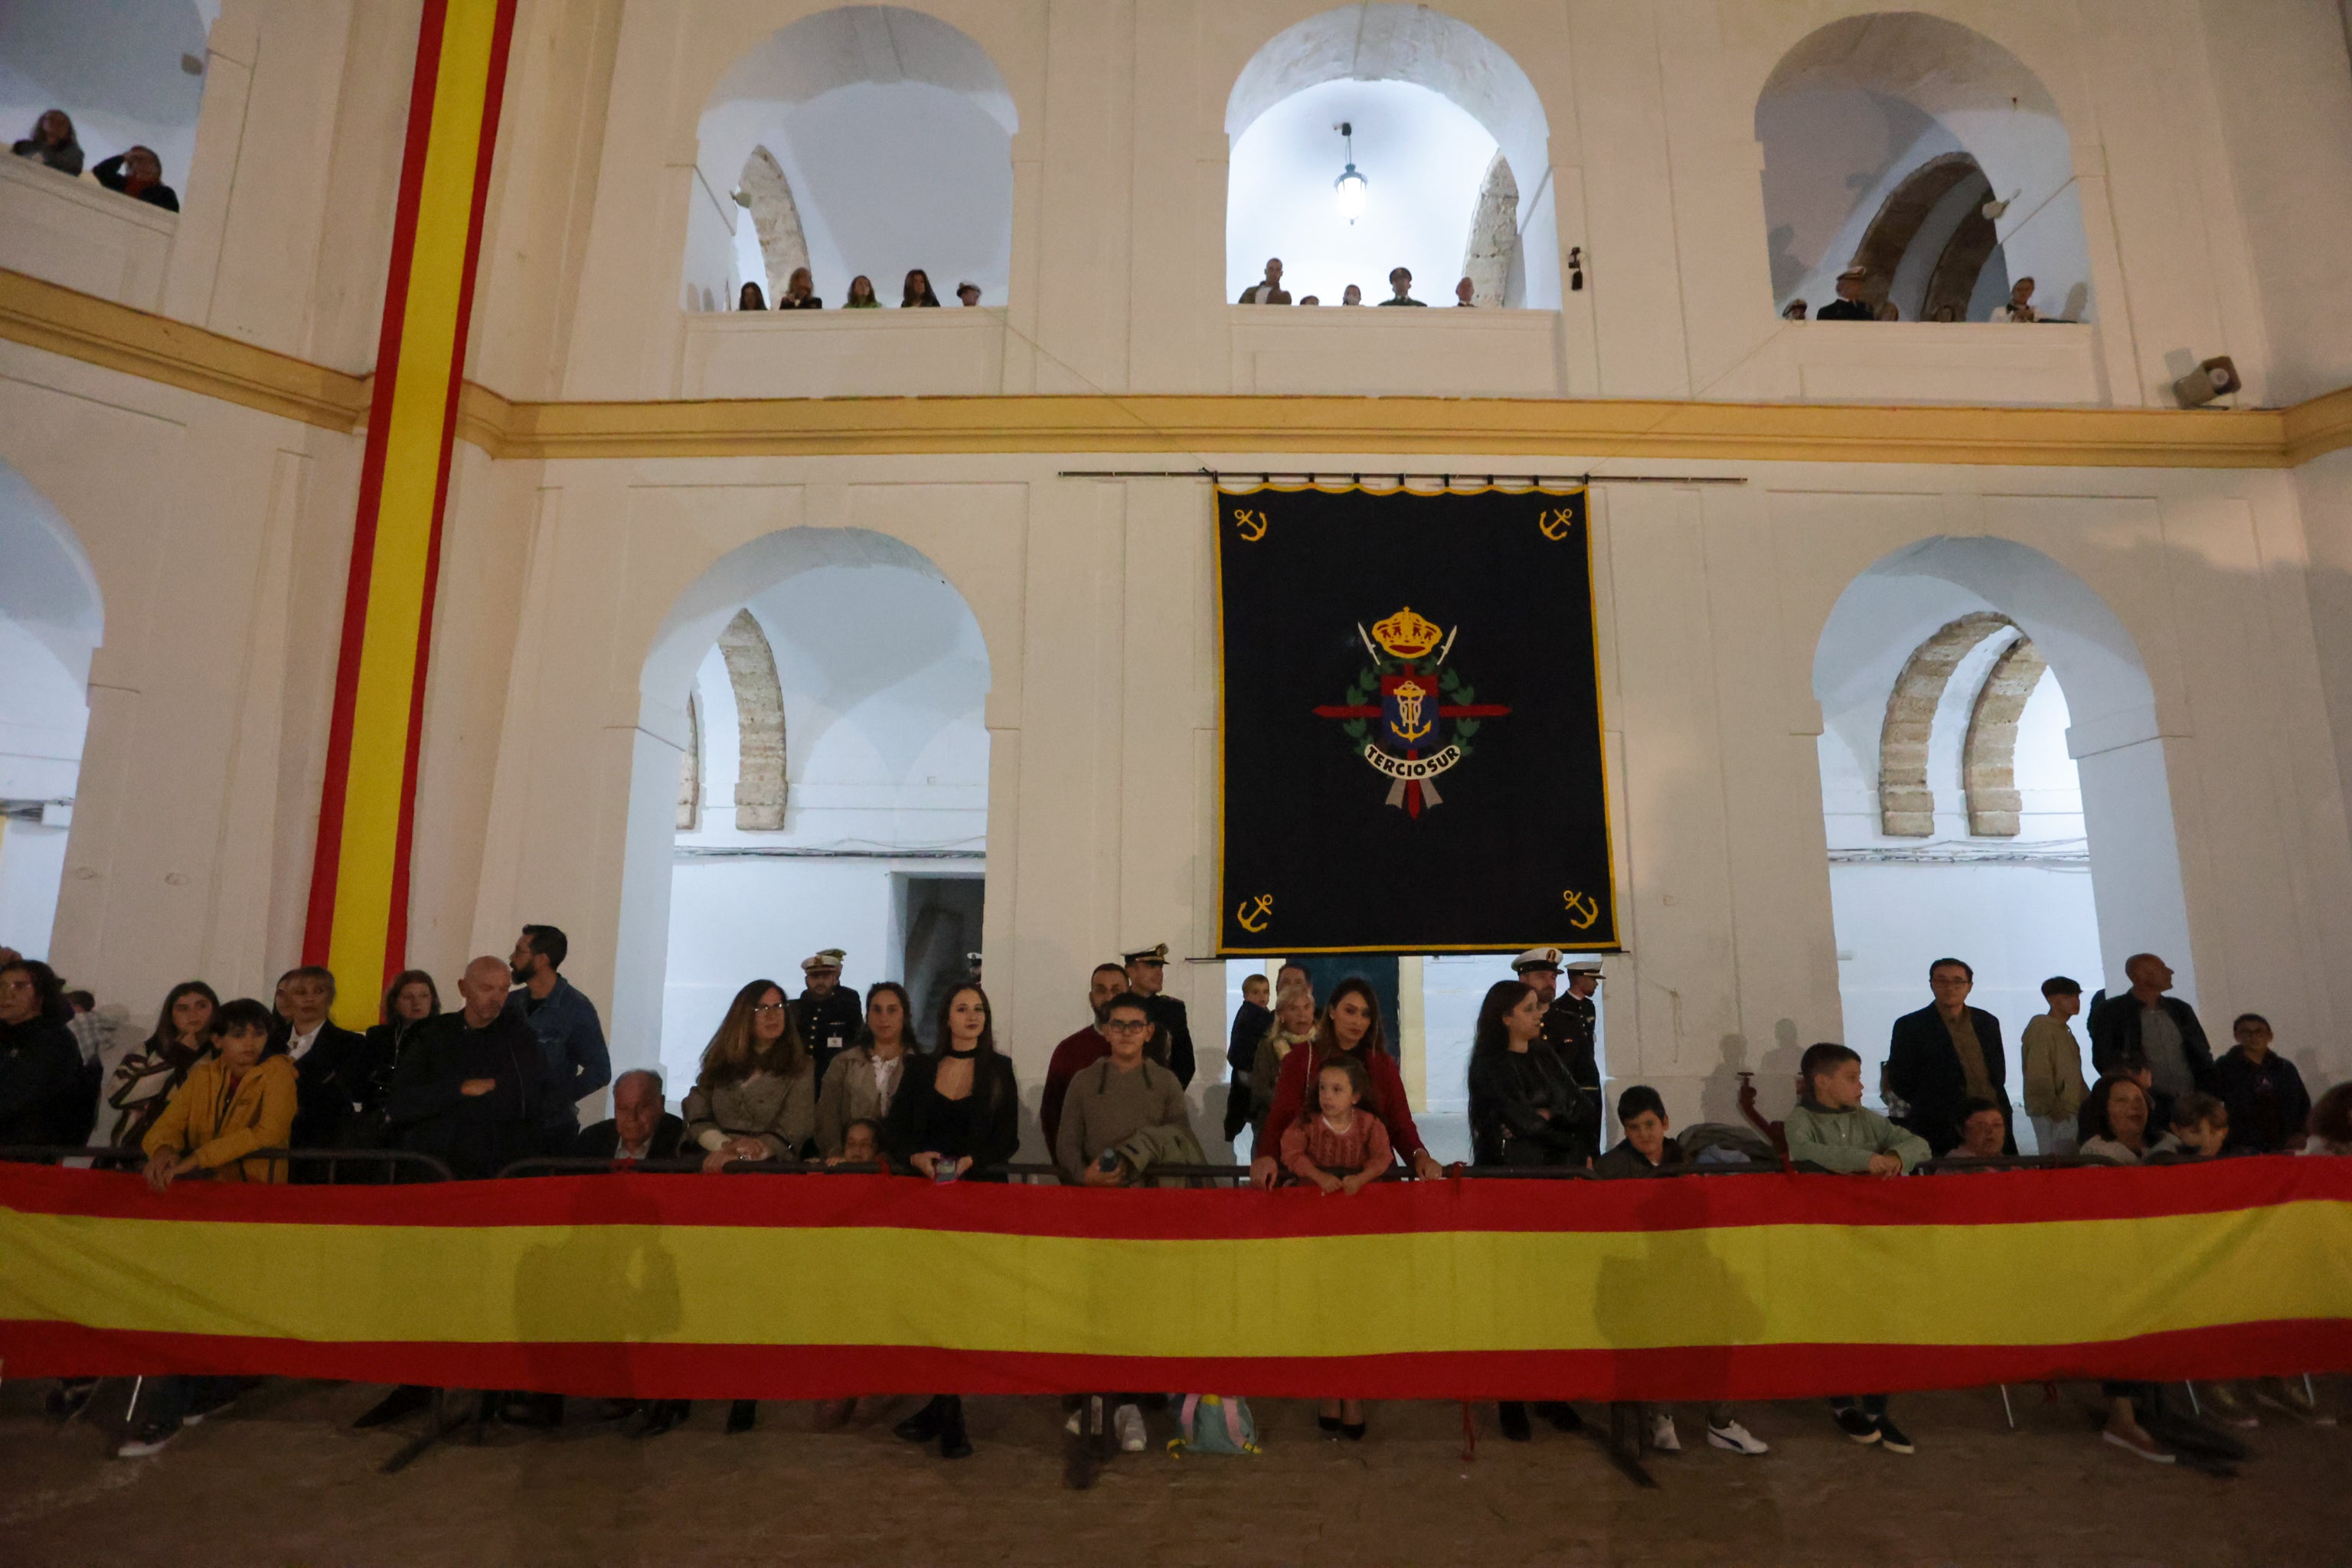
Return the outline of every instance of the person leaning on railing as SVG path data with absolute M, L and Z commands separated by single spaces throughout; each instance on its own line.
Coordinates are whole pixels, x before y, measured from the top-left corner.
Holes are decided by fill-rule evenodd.
M 1310 1114 L 1317 1070 L 1331 1055 L 1345 1054 L 1355 1059 L 1370 1079 L 1373 1094 L 1366 1108 L 1381 1120 L 1393 1151 L 1410 1161 L 1417 1175 L 1433 1180 L 1442 1171 L 1425 1146 L 1412 1116 L 1395 1061 L 1385 1047 L 1376 996 L 1368 983 L 1352 976 L 1338 984 L 1310 1045 L 1284 1058 L 1262 1139 L 1255 1148 L 1250 1177 L 1257 1185 L 1271 1189 L 1281 1173 L 1277 1154 L 1283 1135 L 1300 1116 Z
M 1469 1115 L 1475 1163 L 1482 1166 L 1575 1166 L 1586 1163 L 1578 1127 L 1580 1096 L 1566 1065 L 1542 1036 L 1547 1017 L 1542 996 L 1536 985 L 1515 980 L 1493 984 L 1483 1001 L 1476 1024 L 1468 1073 Z
M 295 1065 L 284 1055 L 265 1056 L 273 1027 L 269 1010 L 257 999 L 240 998 L 219 1008 L 214 1055 L 194 1065 L 144 1141 L 147 1183 L 160 1194 L 183 1176 L 202 1174 L 216 1181 L 275 1184 L 286 1181 L 285 1161 L 249 1158 L 256 1151 L 285 1147 L 295 1121 L 299 1099 Z M 141 1420 L 115 1449 L 120 1458 L 143 1458 L 160 1451 L 187 1422 L 225 1406 L 237 1395 L 237 1380 L 224 1377 L 175 1375 L 159 1379 L 141 1413 Z
M 295 1063 L 283 1055 L 265 1057 L 272 1025 L 268 1008 L 256 999 L 241 998 L 220 1006 L 211 1056 L 194 1065 L 142 1141 L 148 1184 L 158 1192 L 166 1191 L 178 1177 L 200 1172 L 217 1181 L 281 1183 L 288 1179 L 285 1161 L 248 1158 L 257 1150 L 287 1148 L 299 1106 Z

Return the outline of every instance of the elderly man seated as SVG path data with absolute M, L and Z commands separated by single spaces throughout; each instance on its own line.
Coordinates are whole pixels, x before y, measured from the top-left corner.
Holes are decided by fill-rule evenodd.
M 665 1109 L 665 1082 L 657 1072 L 642 1068 L 623 1073 L 613 1084 L 613 1117 L 580 1130 L 573 1151 L 582 1157 L 624 1162 L 676 1160 L 685 1131 L 683 1120 Z

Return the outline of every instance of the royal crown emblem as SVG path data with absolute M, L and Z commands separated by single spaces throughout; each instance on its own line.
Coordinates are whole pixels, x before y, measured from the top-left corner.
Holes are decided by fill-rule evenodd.
M 1433 780 L 1465 761 L 1484 719 L 1508 714 L 1508 706 L 1475 701 L 1475 693 L 1446 662 L 1460 629 L 1443 627 L 1407 606 L 1358 632 L 1373 666 L 1361 672 L 1341 704 L 1318 706 L 1313 711 L 1319 717 L 1343 721 L 1342 733 L 1366 763 L 1392 781 L 1386 802 L 1417 819 L 1424 806 L 1443 804 Z
M 1414 612 L 1408 606 L 1372 626 L 1371 636 L 1391 657 L 1401 660 L 1417 660 L 1438 647 L 1444 636 L 1443 628 Z

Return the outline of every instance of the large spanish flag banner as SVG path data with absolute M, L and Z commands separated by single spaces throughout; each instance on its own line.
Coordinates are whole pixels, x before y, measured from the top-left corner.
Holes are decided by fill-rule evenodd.
M 457 406 L 516 0 L 424 0 L 350 567 L 304 943 L 304 963 L 329 964 L 343 981 L 336 1016 L 352 1028 L 372 1024 L 380 986 L 404 965 L 415 800 L 432 621 Z
M 825 1398 L 862 1393 L 1067 1391 L 1108 1387 L 1379 1397 L 1769 1398 L 2046 1379 L 2231 1377 L 2352 1367 L 2352 1161 L 2266 1157 L 2191 1167 L 1955 1174 L 1892 1181 L 1767 1173 L 1610 1183 L 1479 1180 L 1382 1184 L 1349 1199 L 1311 1192 L 1129 1191 L 932 1184 L 878 1176 L 600 1175 L 365 1189 L 182 1184 L 160 1197 L 131 1175 L 0 1166 L 0 1352 L 9 1376 L 203 1371 L 649 1396 Z

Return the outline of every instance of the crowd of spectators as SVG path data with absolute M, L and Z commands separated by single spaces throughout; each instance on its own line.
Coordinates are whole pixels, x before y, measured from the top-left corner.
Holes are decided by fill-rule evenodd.
M 102 160 L 89 170 L 89 176 L 106 188 L 176 214 L 180 209 L 178 194 L 163 182 L 161 160 L 150 147 L 135 145 Z M 51 109 L 39 115 L 29 136 L 14 142 L 12 153 L 72 177 L 83 175 L 85 155 L 69 116 L 62 110 Z
M 921 1030 L 904 986 L 881 980 L 860 995 L 840 984 L 846 954 L 831 948 L 804 959 L 799 994 L 762 977 L 735 994 L 675 1112 L 657 1071 L 613 1072 L 597 1008 L 562 976 L 564 932 L 525 925 L 510 955 L 467 963 L 450 1011 L 425 971 L 395 975 L 364 1034 L 334 1023 L 335 976 L 317 965 L 287 971 L 268 1005 L 189 980 L 171 989 L 145 1038 L 41 963 L 0 948 L 0 1145 L 127 1148 L 158 1192 L 189 1178 L 266 1184 L 320 1179 L 316 1157 L 281 1152 L 392 1150 L 432 1157 L 462 1180 L 493 1177 L 521 1161 L 719 1173 L 752 1164 L 847 1166 L 936 1181 L 1003 1182 L 1021 1144 L 1019 1087 L 978 976 L 949 986 Z M 1795 1104 L 1780 1124 L 1674 1126 L 1654 1087 L 1629 1084 L 1616 1097 L 1619 1141 L 1605 1149 L 1597 1061 L 1599 962 L 1541 947 L 1521 954 L 1481 1005 L 1467 1073 L 1474 1170 L 1642 1179 L 1745 1163 L 1883 1179 L 2008 1163 L 2018 1154 L 2000 1019 L 1969 1004 L 1974 972 L 1957 957 L 1929 966 L 1930 1005 L 1895 1021 L 1879 1086 L 1885 1113 L 1866 1107 L 1863 1058 L 1843 1044 L 1817 1043 L 1802 1054 Z M 2246 1154 L 2352 1152 L 2352 1083 L 2312 1100 L 2260 1015 L 2242 1014 L 2220 1058 L 2158 955 L 2127 961 L 2128 990 L 2091 1000 L 2089 1084 L 2072 1022 L 2083 1010 L 2080 984 L 2056 975 L 2021 1037 L 2026 1106 L 2041 1156 L 2147 1166 Z M 1351 1197 L 1377 1180 L 1444 1174 L 1416 1125 L 1371 984 L 1349 977 L 1318 1000 L 1307 968 L 1292 963 L 1247 983 L 1230 1038 L 1226 1141 L 1251 1131 L 1250 1183 Z M 1089 978 L 1089 1023 L 1055 1047 L 1039 1110 L 1055 1174 L 1073 1186 L 1150 1186 L 1213 1180 L 1187 1098 L 1195 1056 L 1183 1003 L 1165 994 L 1165 943 L 1098 964 Z M 2252 1425 L 2258 1407 L 2323 1421 L 2306 1389 L 2275 1380 L 2200 1387 L 2210 1422 L 2183 1421 L 2147 1384 L 2106 1384 L 2106 1441 L 2158 1463 L 2233 1442 L 2210 1424 Z M 1101 1454 L 1145 1447 L 1147 1394 L 1110 1392 L 1065 1400 L 1071 1483 L 1087 1485 Z M 173 1378 L 151 1398 L 118 1453 L 145 1456 L 241 1389 L 233 1379 Z M 1832 1399 L 1831 1419 L 1853 1441 L 1906 1454 L 1915 1446 L 1876 1392 Z M 960 1397 L 942 1393 L 896 1426 L 898 1435 L 954 1459 L 972 1452 Z M 1681 1447 L 1670 1406 L 1612 1405 L 1612 1441 L 1628 1457 Z M 1572 1405 L 1505 1401 L 1497 1412 L 1507 1439 L 1531 1440 L 1530 1409 L 1564 1430 L 1581 1425 Z M 613 1406 L 638 1436 L 658 1436 L 689 1417 L 689 1405 L 667 1399 Z M 509 1392 L 482 1396 L 506 1418 L 547 1426 L 563 1419 L 560 1397 Z M 1708 1444 L 1745 1456 L 1769 1449 L 1720 1402 L 1704 1416 Z M 1347 1441 L 1369 1431 L 1360 1402 L 1329 1398 L 1318 1424 Z M 404 1386 L 359 1419 L 376 1426 L 425 1406 L 434 1391 Z M 583 1129 L 575 1107 L 610 1083 L 612 1116 Z M 89 1397 L 89 1379 L 66 1382 L 50 1403 L 63 1419 Z M 757 1405 L 735 1400 L 727 1430 L 751 1428 Z M 838 1426 L 855 1402 L 823 1405 L 818 1425 Z
M 1835 298 L 1811 316 L 1815 321 L 1895 321 L 1902 320 L 1900 307 L 1885 299 L 1873 305 L 1866 298 L 1874 274 L 1867 265 L 1856 264 L 1843 270 L 1835 281 Z M 2029 275 L 2015 279 L 2005 300 L 1992 310 L 1987 320 L 1999 324 L 2028 324 L 2065 318 L 2044 316 L 2032 302 L 2038 281 Z M 1782 307 L 1782 318 L 1796 321 L 1807 321 L 1810 308 L 1808 300 L 1797 297 Z M 1937 306 L 1928 319 L 1940 322 L 1956 322 L 1961 320 L 1960 309 L 1948 303 Z
M 772 308 L 767 304 L 763 289 L 757 281 L 744 281 L 739 289 L 738 310 L 748 311 L 824 309 L 824 300 L 815 293 L 812 269 L 804 267 L 793 269 Z M 909 269 L 903 282 L 900 308 L 937 308 L 942 305 L 923 268 Z M 850 279 L 843 309 L 877 309 L 882 307 L 869 277 L 860 274 Z M 973 308 L 981 303 L 982 289 L 971 280 L 960 281 L 955 291 L 961 305 Z
M 1282 288 L 1284 263 L 1277 258 L 1268 259 L 1262 280 L 1242 290 L 1236 304 L 1314 307 L 1323 303 L 1318 295 L 1307 294 L 1294 300 L 1292 295 Z M 1392 295 L 1378 302 L 1381 307 L 1423 308 L 1428 301 L 1412 297 L 1412 274 L 1402 266 L 1392 268 L 1388 277 Z M 1454 289 L 1454 305 L 1459 308 L 1475 308 L 1475 287 L 1473 279 L 1466 276 L 1459 279 Z M 1363 305 L 1362 290 L 1357 284 L 1346 284 L 1340 303 L 1344 308 Z

